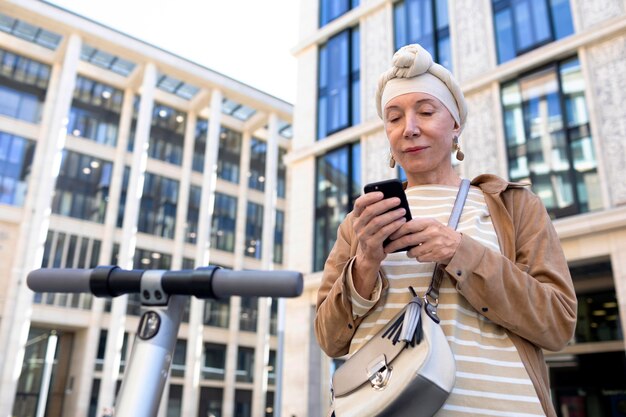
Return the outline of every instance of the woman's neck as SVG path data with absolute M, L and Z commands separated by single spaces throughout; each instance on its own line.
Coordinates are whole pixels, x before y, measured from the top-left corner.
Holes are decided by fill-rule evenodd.
M 454 186 L 459 186 L 461 182 L 461 178 L 454 170 L 450 170 L 452 171 L 441 176 L 439 173 L 432 172 L 415 174 L 411 175 L 407 172 L 407 186 L 410 187 L 419 185 L 434 184 Z

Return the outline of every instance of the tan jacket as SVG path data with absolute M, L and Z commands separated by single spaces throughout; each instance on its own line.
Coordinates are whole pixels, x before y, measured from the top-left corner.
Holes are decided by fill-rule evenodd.
M 536 390 L 547 416 L 556 416 L 550 397 L 547 367 L 541 349 L 556 351 L 562 349 L 573 336 L 577 314 L 577 301 L 568 266 L 555 230 L 540 199 L 520 184 L 510 183 L 494 175 L 482 175 L 472 180 L 472 185 L 478 186 L 483 192 L 500 245 L 502 254 L 488 249 L 470 237 L 463 235 L 459 247 L 445 270 L 450 279 L 456 282 L 456 288 L 479 313 L 506 329 L 517 349 Z M 352 225 L 353 218 L 351 212 L 339 227 L 337 240 L 326 262 L 318 294 L 315 330 L 320 347 L 332 358 L 347 354 L 352 336 L 363 318 L 353 319 L 346 278 L 356 253 L 357 241 Z M 384 294 L 389 285 L 381 270 Z M 383 295 L 376 306 L 385 301 Z

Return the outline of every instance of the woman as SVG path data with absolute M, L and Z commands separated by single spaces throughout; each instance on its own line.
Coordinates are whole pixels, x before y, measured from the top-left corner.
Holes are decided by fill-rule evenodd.
M 377 113 L 383 119 L 391 153 L 391 164 L 399 163 L 407 174 L 406 193 L 414 220 L 406 222 L 403 209 L 390 210 L 399 204 L 398 198 L 384 200 L 381 192 L 366 193 L 356 200 L 353 210 L 339 227 L 337 240 L 326 262 L 317 301 L 316 334 L 322 349 L 331 357 L 352 354 L 383 327 L 412 297 L 406 287 L 413 286 L 421 296 L 430 282 L 435 262 L 445 266 L 445 278 L 440 291 L 438 316 L 456 360 L 456 386 L 437 416 L 518 415 L 556 416 L 550 397 L 547 370 L 541 349 L 560 350 L 572 338 L 575 326 L 577 303 L 567 264 L 554 228 L 540 199 L 520 184 L 510 183 L 493 175 L 482 175 L 474 179 L 456 232 L 446 226 L 461 180 L 453 168 L 450 155 L 456 149 L 458 159 L 463 159 L 457 142 L 467 115 L 464 97 L 456 81 L 446 69 L 432 61 L 430 54 L 418 45 L 408 45 L 395 53 L 392 68 L 381 75 L 376 96 Z M 383 248 L 383 242 L 388 236 L 393 242 Z M 407 246 L 412 248 L 406 252 L 393 252 Z

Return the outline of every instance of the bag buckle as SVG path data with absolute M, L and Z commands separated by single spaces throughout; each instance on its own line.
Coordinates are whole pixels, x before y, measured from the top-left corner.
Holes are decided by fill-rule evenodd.
M 370 382 L 372 387 L 376 390 L 380 391 L 385 389 L 391 377 L 392 371 L 392 367 L 387 363 L 385 355 L 383 353 L 377 357 L 368 365 L 367 370 L 367 377 Z

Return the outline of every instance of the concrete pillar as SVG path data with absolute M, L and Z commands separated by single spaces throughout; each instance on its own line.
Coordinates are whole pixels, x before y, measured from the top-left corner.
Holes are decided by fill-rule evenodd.
M 134 253 L 136 248 L 136 238 L 138 218 L 147 160 L 147 153 L 154 101 L 154 97 L 157 75 L 156 66 L 152 63 L 146 63 L 144 70 L 141 94 L 129 180 L 122 231 L 122 239 L 120 243 L 119 266 L 124 269 L 132 269 Z M 114 406 L 116 384 L 119 377 L 119 372 L 128 298 L 127 294 L 113 299 L 105 351 L 105 356 L 96 415 L 100 416 L 104 408 Z
M 217 178 L 217 162 L 219 146 L 219 137 L 221 122 L 221 116 L 222 92 L 216 89 L 212 93 L 210 107 L 209 127 L 206 144 L 200 209 L 196 245 L 195 266 L 197 267 L 209 265 L 210 255 L 210 236 Z M 199 385 L 203 343 L 203 317 L 205 302 L 194 297 L 191 300 L 189 326 L 182 403 L 182 416 L 197 416 L 198 408 L 200 389 Z
M 59 171 L 62 153 L 67 133 L 68 117 L 75 85 L 77 69 L 82 41 L 80 37 L 74 34 L 68 37 L 61 63 L 53 66 L 38 140 L 33 163 L 24 210 L 25 217 L 22 223 L 17 244 L 16 259 L 9 288 L 5 289 L 7 296 L 0 326 L 0 401 L 0 417 L 11 416 L 16 390 L 16 384 L 20 375 L 25 345 L 29 332 L 33 293 L 25 286 L 28 272 L 41 266 L 45 241 L 48 229 L 51 203 Z
M 236 373 L 237 367 L 237 355 L 239 344 L 239 325 L 241 302 L 241 297 L 232 297 L 230 306 L 229 329 L 228 343 L 226 349 L 225 375 L 222 412 L 223 417 L 234 417 Z M 245 228 L 247 212 L 248 176 L 250 161 L 250 144 L 251 138 L 249 132 L 243 132 L 240 164 L 240 170 L 236 227 L 234 253 L 235 251 L 233 270 L 239 270 L 243 269 L 244 263 L 245 239 Z
M 107 208 L 104 221 L 104 233 L 102 239 L 102 247 L 98 261 L 98 265 L 107 265 L 111 263 L 117 219 L 123 180 L 125 158 L 132 119 L 134 100 L 134 92 L 131 88 L 124 91 L 124 100 L 122 106 L 115 154 L 113 163 Z M 85 354 L 79 367 L 80 371 L 75 380 L 75 386 L 81 388 L 78 392 L 78 397 L 74 408 L 66 409 L 67 415 L 87 415 L 90 405 L 92 380 L 100 334 L 102 317 L 105 303 L 104 298 L 93 297 L 90 320 L 86 332 Z
M 268 128 L 269 132 L 266 149 L 265 184 L 262 241 L 262 270 L 273 270 L 274 239 L 277 197 L 276 189 L 278 160 L 278 118 L 273 112 L 269 117 Z M 261 297 L 258 302 L 258 317 L 256 339 L 254 381 L 252 403 L 252 417 L 265 417 L 268 378 L 268 367 L 270 334 L 271 298 Z

